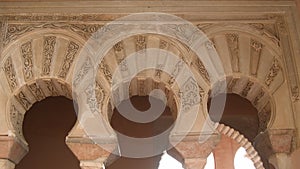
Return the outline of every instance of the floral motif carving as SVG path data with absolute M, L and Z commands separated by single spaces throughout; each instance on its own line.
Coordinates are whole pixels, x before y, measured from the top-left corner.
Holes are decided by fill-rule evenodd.
M 138 35 L 137 37 L 136 35 L 136 51 L 140 51 L 146 49 L 146 37 L 142 35 Z
M 111 84 L 112 82 L 112 75 L 108 67 L 108 65 L 102 62 L 99 66 L 100 69 L 103 73 L 107 81 Z
M 193 106 L 199 103 L 201 99 L 199 95 L 199 90 L 197 82 L 192 78 L 188 78 L 186 82 L 184 83 L 182 89 L 181 87 L 180 96 L 182 100 L 183 110 L 183 111 L 187 111 Z
M 276 29 L 274 25 L 274 24 L 255 23 L 249 23 L 249 25 L 257 30 L 259 30 L 261 35 L 264 37 L 265 37 L 271 41 L 278 47 L 280 47 L 280 41 L 277 34 Z
M 145 86 L 145 79 L 138 79 L 138 83 L 139 93 L 140 96 L 145 96 L 146 95 Z
M 233 88 L 236 84 L 238 80 L 238 78 L 233 78 L 230 82 L 227 88 L 228 88 L 228 92 L 233 92 Z
M 12 92 L 18 85 L 18 83 L 16 78 L 16 74 L 12 61 L 11 57 L 8 57 L 4 64 L 3 70 L 4 70 L 7 80 L 11 90 Z
M 95 91 L 98 104 L 102 104 L 104 100 L 105 96 L 105 94 L 104 90 L 98 82 L 96 82 L 96 86 Z
M 155 72 L 155 76 L 159 78 L 161 78 L 161 75 L 163 71 L 161 70 L 165 67 L 164 66 L 163 64 L 158 64 Z
M 63 93 L 61 94 L 69 98 L 72 98 L 72 96 L 71 92 L 65 83 L 61 82 L 59 84 L 60 88 Z
M 22 130 L 24 115 L 15 107 L 16 106 L 12 104 L 10 108 L 10 117 L 12 126 L 15 131 L 16 136 L 17 136 L 21 138 L 23 138 L 23 134 Z
M 123 42 L 121 41 L 117 43 L 116 43 L 113 48 L 114 48 L 115 52 L 120 52 L 124 49 Z
M 271 118 L 271 113 L 268 107 L 269 107 L 269 103 L 258 113 L 259 119 L 259 132 L 262 132 L 266 130 L 269 122 Z
M 239 72 L 239 44 L 238 40 L 239 38 L 238 34 L 234 34 L 234 33 L 232 34 L 226 34 L 226 37 L 228 45 L 229 51 L 230 51 L 231 59 L 232 68 L 234 72 Z
M 44 55 L 42 69 L 42 74 L 44 75 L 48 75 L 50 74 L 52 59 L 55 47 L 56 41 L 56 37 L 54 36 L 46 36 L 45 38 L 44 36 L 44 40 L 43 55 Z
M 256 76 L 257 74 L 257 70 L 259 65 L 261 53 L 263 46 L 261 43 L 255 40 L 251 39 L 250 45 L 251 47 L 251 52 L 250 57 L 251 55 L 250 65 L 250 69 L 251 75 L 252 75 Z
M 200 59 L 197 59 L 195 62 L 196 66 L 199 71 L 201 75 L 205 80 L 205 81 L 210 82 L 209 75 L 205 67 Z
M 37 83 L 33 83 L 33 84 L 28 85 L 28 87 L 31 91 L 37 100 L 40 101 L 44 99 L 45 97 L 45 96 L 42 90 L 38 84 Z
M 79 49 L 79 45 L 72 41 L 70 41 L 68 45 L 67 49 L 61 70 L 60 69 L 59 77 L 64 78 L 66 78 L 67 75 L 76 55 Z
M 254 106 L 257 106 L 259 101 L 264 95 L 265 93 L 263 89 L 261 89 L 257 96 L 255 98 L 253 102 Z
M 159 48 L 162 49 L 166 49 L 168 46 L 168 42 L 164 40 L 160 40 L 159 44 Z
M 21 91 L 15 96 L 19 103 L 23 106 L 25 110 L 28 110 L 32 104 L 28 99 L 24 93 L 22 92 L 24 91 Z
M 171 77 L 169 81 L 168 82 L 168 83 L 170 86 L 175 82 L 175 78 L 178 76 L 184 65 L 184 61 L 182 60 L 180 60 L 176 63 L 174 71 L 171 73 Z
M 23 70 L 25 81 L 27 81 L 33 78 L 33 63 L 32 58 L 33 60 L 32 47 L 32 42 L 30 41 L 27 42 L 21 45 L 21 53 L 23 60 L 24 66 Z
M 46 85 L 47 90 L 50 92 L 50 94 L 49 92 L 50 96 L 59 96 L 58 92 L 53 83 L 51 79 L 45 79 L 43 80 Z
M 276 77 L 280 70 L 281 69 L 279 63 L 277 59 L 274 59 L 271 67 L 268 74 L 267 75 L 265 79 L 265 84 L 269 87 L 274 79 Z
M 97 99 L 95 91 L 93 85 L 89 85 L 85 90 L 85 93 L 87 97 L 86 96 L 87 100 L 86 101 L 89 106 L 89 107 L 93 114 L 94 113 L 99 113 L 99 101 Z
M 57 23 L 47 23 L 31 24 L 27 24 L 21 23 L 23 24 L 10 24 L 8 25 L 6 37 L 4 41 L 4 45 L 6 45 L 10 42 L 16 39 L 20 36 L 28 32 L 31 32 L 37 29 L 49 28 L 52 29 L 63 29 L 71 31 L 87 39 L 94 33 L 99 29 L 103 26 L 102 25 L 96 24 L 77 24 Z
M 76 76 L 74 80 L 74 86 L 77 86 L 84 77 L 92 67 L 91 62 L 89 56 L 81 67 L 78 74 Z
M 248 94 L 251 89 L 251 87 L 255 84 L 251 81 L 248 81 L 248 82 L 245 87 L 242 91 L 241 94 L 243 97 L 247 97 Z

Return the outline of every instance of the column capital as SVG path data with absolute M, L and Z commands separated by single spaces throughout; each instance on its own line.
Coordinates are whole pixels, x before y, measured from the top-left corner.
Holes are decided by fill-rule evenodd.
M 294 151 L 295 147 L 295 130 L 293 129 L 268 129 L 268 130 L 260 134 L 256 137 L 254 142 L 254 146 L 258 152 L 264 164 L 264 167 L 267 169 L 269 168 L 269 164 L 271 161 L 273 165 L 274 163 L 274 157 L 276 157 L 280 154 L 284 154 L 288 155 L 292 153 Z
M 182 156 L 185 169 L 201 169 L 205 166 L 206 162 L 206 159 L 216 146 L 220 140 L 220 135 L 215 133 L 210 135 L 208 135 L 204 141 L 202 135 L 200 138 L 200 134 L 193 135 L 189 135 L 185 136 L 182 140 L 178 142 L 178 136 L 172 135 L 174 136 L 170 136 L 170 141 L 174 146 L 175 150 Z
M 90 161 L 102 159 L 107 159 L 112 153 L 113 152 L 117 151 L 118 147 L 118 143 L 115 141 L 109 141 L 105 142 L 102 144 L 95 144 L 91 139 L 87 138 L 77 138 L 67 137 L 66 143 L 71 150 L 80 161 Z
M 269 158 L 272 154 L 279 153 L 284 153 L 288 154 L 292 153 L 295 147 L 295 130 L 293 129 L 269 129 L 263 133 L 259 134 L 255 139 L 255 141 L 254 146 L 258 149 L 256 150 L 264 151 L 264 153 L 263 154 L 268 156 Z
M 19 163 L 24 156 L 26 155 L 29 150 L 27 145 L 26 145 L 16 137 L 15 136 L 3 135 L 1 136 L 0 137 L 0 159 L 6 159 L 14 163 L 15 164 Z

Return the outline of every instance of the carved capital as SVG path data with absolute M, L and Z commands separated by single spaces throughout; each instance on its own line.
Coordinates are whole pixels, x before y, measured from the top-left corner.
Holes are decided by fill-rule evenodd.
M 28 150 L 28 149 L 27 145 L 22 144 L 17 138 L 10 136 L 0 136 L 0 159 L 7 159 L 15 164 L 19 163 L 20 160 L 27 154 Z
M 255 146 L 261 156 L 261 157 L 269 159 L 268 158 L 272 155 L 273 155 L 277 153 L 282 153 L 289 154 L 293 152 L 294 144 L 295 131 L 292 129 L 271 129 L 257 136 L 255 140 Z
M 206 159 L 216 146 L 220 140 L 220 136 L 216 134 L 212 134 L 212 135 L 207 136 L 207 138 L 204 142 L 200 142 L 200 136 L 198 135 L 189 135 L 187 136 L 178 143 L 178 136 L 170 136 L 170 140 L 171 144 L 175 145 L 175 148 L 184 159 L 191 159 L 195 158 L 200 159 Z
M 102 159 L 108 159 L 109 155 L 110 157 L 112 153 L 110 152 L 114 152 L 117 149 L 118 145 L 119 144 L 115 141 L 109 140 L 103 141 L 103 144 L 96 144 L 91 140 L 88 138 L 73 138 L 67 137 L 66 143 L 71 150 L 80 161 L 92 161 Z

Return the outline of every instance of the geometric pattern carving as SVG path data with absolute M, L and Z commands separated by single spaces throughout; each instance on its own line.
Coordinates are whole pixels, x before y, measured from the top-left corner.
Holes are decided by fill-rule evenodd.
M 43 56 L 43 62 L 42 67 L 43 65 L 42 71 L 42 75 L 48 75 L 50 74 L 52 59 L 55 47 L 56 41 L 56 37 L 54 36 L 47 36 L 45 37 L 44 38 Z
M 23 70 L 25 81 L 31 80 L 33 77 L 33 63 L 32 58 L 33 60 L 32 47 L 32 42 L 30 41 L 27 42 L 21 45 L 21 52 L 23 60 L 24 66 Z
M 18 85 L 16 77 L 16 73 L 14 67 L 12 63 L 12 61 L 11 57 L 8 57 L 4 64 L 3 70 L 4 70 L 7 80 L 9 84 L 9 86 L 12 92 Z
M 59 77 L 63 78 L 64 79 L 65 79 L 74 60 L 75 56 L 77 53 L 79 49 L 79 45 L 72 41 L 70 41 L 68 45 L 64 60 L 62 66 L 61 71 L 60 69 Z

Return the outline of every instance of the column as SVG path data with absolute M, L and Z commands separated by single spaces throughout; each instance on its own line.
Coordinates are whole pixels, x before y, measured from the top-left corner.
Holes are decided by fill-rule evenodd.
M 220 140 L 220 136 L 216 134 L 210 135 L 207 140 L 203 141 L 205 142 L 200 142 L 199 139 L 200 134 L 196 135 L 191 135 L 185 136 L 185 138 L 178 143 L 178 137 L 173 135 L 174 136 L 170 136 L 171 145 L 172 144 L 173 144 L 178 153 L 182 156 L 183 166 L 186 169 L 202 169 L 205 167 L 207 158 L 216 146 Z
M 116 154 L 115 156 L 112 152 L 117 150 L 118 145 L 117 142 L 107 142 L 100 145 L 93 142 L 88 138 L 72 138 L 68 137 L 66 142 L 71 151 L 73 152 L 80 162 L 80 167 L 83 169 L 104 169 L 104 166 L 109 164 L 110 163 L 115 160 Z
M 19 163 L 22 158 L 27 154 L 28 150 L 28 146 L 17 138 L 18 137 L 5 135 L 4 136 L 0 136 L 0 168 L 3 169 L 13 169 L 15 166 L 15 164 Z
M 295 131 L 292 129 L 270 129 L 260 134 L 255 138 L 255 142 L 254 145 L 259 154 L 262 159 L 265 168 L 268 169 L 270 168 L 269 163 L 273 164 L 274 165 L 276 169 L 286 169 L 291 167 L 289 167 L 291 164 L 290 155 L 293 151 L 295 147 L 294 139 L 295 135 Z

